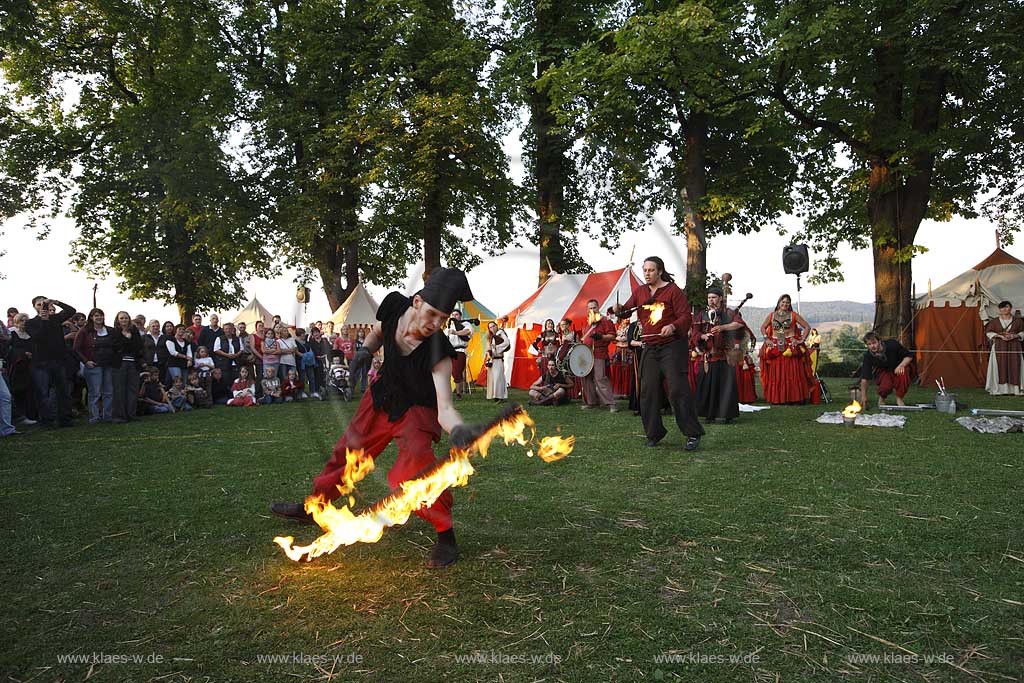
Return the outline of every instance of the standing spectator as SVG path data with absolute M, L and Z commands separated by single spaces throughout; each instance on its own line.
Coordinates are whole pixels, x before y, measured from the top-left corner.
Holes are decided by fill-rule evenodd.
M 278 371 L 278 376 L 283 382 L 287 375 L 289 369 L 294 369 L 298 372 L 298 349 L 294 338 L 286 326 L 281 325 L 277 328 L 278 334 L 277 344 L 279 355 L 278 357 L 280 364 Z
M 328 358 L 331 348 L 331 344 L 320 329 L 314 329 L 311 334 L 310 347 L 316 356 L 317 385 L 320 390 L 320 397 L 325 398 L 327 393 L 325 389 L 326 385 L 326 370 L 328 363 Z
M 225 323 L 222 335 L 214 340 L 213 351 L 214 363 L 233 381 L 237 376 L 237 369 L 242 364 L 243 346 L 241 341 L 236 335 L 233 323 Z
M 176 325 L 170 321 L 165 321 L 159 338 L 157 347 L 158 365 L 161 381 L 166 384 L 169 383 L 167 371 L 169 359 L 169 349 L 168 342 L 174 342 Z
M 297 366 L 299 377 L 303 382 L 306 391 L 311 396 L 319 399 L 316 354 L 311 342 L 308 338 L 304 329 L 296 328 Z M 319 328 L 312 327 L 315 333 Z
M 346 365 L 350 365 L 355 353 L 355 340 L 354 336 L 350 338 L 351 331 L 349 325 L 345 324 L 341 328 L 340 332 L 333 344 L 333 348 L 342 352 L 345 358 Z
M 274 315 L 272 318 L 272 323 L 271 328 L 276 330 L 282 323 L 281 315 Z
M 9 329 L 13 327 L 13 318 L 10 324 L 6 325 L 0 321 L 0 362 L 7 358 L 11 336 Z
M 14 319 L 19 313 L 18 309 L 14 307 L 7 308 L 7 328 L 10 329 L 14 327 Z
M 195 358 L 197 354 L 198 348 L 198 344 L 196 344 L 196 336 L 191 328 L 186 328 L 184 333 L 184 337 L 187 344 L 192 354 L 193 358 Z
M 368 384 L 368 377 L 369 365 L 364 365 L 357 368 L 353 381 L 353 389 L 358 385 L 360 392 L 365 392 Z M 362 348 L 365 338 L 365 330 L 359 329 L 356 333 L 354 344 L 355 353 Z
M 214 349 L 216 340 L 223 337 L 225 332 L 224 328 L 219 325 L 219 316 L 216 314 L 210 314 L 210 324 L 202 329 L 196 338 L 196 342 L 198 346 L 205 346 L 209 349 Z
M 20 434 L 14 426 L 12 420 L 12 397 L 4 376 L 4 372 L 0 372 L 0 437 L 5 437 Z
M 329 343 L 333 346 L 333 345 L 337 338 L 337 334 L 335 332 L 335 323 L 332 321 L 328 321 L 327 324 L 326 337 Z
M 143 347 L 142 360 L 147 365 L 159 365 L 158 348 L 159 342 L 161 335 L 159 320 L 154 319 L 149 321 L 148 329 L 140 328 L 141 336 L 141 340 Z
M 112 373 L 113 393 L 113 402 L 112 417 L 114 423 L 123 423 L 135 419 L 137 412 L 139 381 L 143 344 L 139 330 L 132 324 L 126 311 L 120 311 L 115 318 L 115 334 L 120 362 L 116 365 Z
M 32 361 L 32 377 L 42 421 L 49 424 L 55 422 L 61 427 L 72 426 L 72 419 L 67 377 L 64 367 L 64 359 L 66 350 L 62 325 L 77 312 L 74 308 L 54 299 L 52 303 L 61 308 L 61 313 L 51 316 L 50 309 L 51 301 L 44 296 L 35 296 L 31 302 L 38 315 L 27 322 L 25 328 L 34 341 Z M 48 399 L 52 388 L 55 400 Z
M 252 376 L 256 378 L 262 378 L 264 361 L 263 350 L 263 342 L 266 336 L 265 325 L 262 320 L 258 320 L 254 325 L 254 330 L 251 342 L 255 372 Z
M 139 404 L 143 414 L 149 415 L 175 412 L 160 381 L 158 369 L 151 366 L 141 376 L 142 383 L 139 393 Z
M 187 329 L 192 330 L 194 339 L 198 339 L 203 327 L 202 320 L 203 320 L 202 315 L 198 314 L 194 314 L 192 318 L 193 325 Z
M 146 331 L 146 316 L 139 314 L 132 319 L 132 323 L 142 336 Z
M 24 313 L 17 313 L 14 318 L 14 325 L 10 332 L 10 345 L 8 353 L 8 383 L 12 396 L 12 417 L 27 425 L 35 424 L 39 414 L 33 389 L 31 365 L 33 354 L 33 341 L 26 328 L 28 315 Z
M 113 370 L 119 359 L 115 330 L 105 325 L 105 313 L 100 309 L 94 308 L 89 313 L 86 326 L 81 329 L 74 340 L 74 352 L 83 366 L 83 373 L 88 391 L 87 404 L 90 415 L 89 420 L 90 424 L 112 421 L 113 397 Z
M 276 375 L 280 365 L 280 353 L 277 347 L 277 340 L 275 330 L 267 328 L 265 332 L 262 345 L 262 366 L 265 376 L 267 367 L 273 368 Z
M 226 404 L 230 406 L 245 407 L 256 405 L 254 384 L 250 378 L 246 369 L 242 368 L 240 370 L 238 379 L 231 386 L 232 399 Z
M 184 376 L 188 368 L 193 365 L 193 354 L 190 346 L 186 340 L 186 326 L 178 325 L 174 331 L 174 338 L 166 342 L 168 357 L 167 377 L 172 383 L 175 376 Z
M 78 417 L 77 408 L 86 409 L 85 397 L 86 391 L 86 385 L 82 369 L 82 364 L 73 349 L 74 342 L 79 332 L 86 324 L 86 316 L 79 311 L 61 327 L 64 334 L 65 349 L 63 366 L 67 380 L 68 400 L 72 402 L 72 417 Z M 55 309 L 51 302 L 49 309 L 52 317 L 55 313 Z

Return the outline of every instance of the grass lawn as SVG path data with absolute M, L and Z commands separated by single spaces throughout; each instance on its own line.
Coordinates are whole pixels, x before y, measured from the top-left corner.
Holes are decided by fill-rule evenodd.
M 569 407 L 530 410 L 542 434 L 576 434 L 575 453 L 551 465 L 496 443 L 466 488 L 456 490 L 456 528 L 463 559 L 440 573 L 423 565 L 434 531 L 416 517 L 372 545 L 350 546 L 310 564 L 293 564 L 271 541 L 276 534 L 311 540 L 315 530 L 269 516 L 266 505 L 275 500 L 301 500 L 355 407 L 334 401 L 151 417 L 136 423 L 39 432 L 0 441 L 0 465 L 4 484 L 0 674 L 3 681 L 641 681 L 1008 681 L 1024 676 L 1024 523 L 1022 435 L 974 435 L 935 411 L 909 414 L 906 429 L 844 428 L 813 423 L 825 406 L 774 407 L 729 425 L 713 425 L 696 453 L 686 453 L 676 430 L 656 449 L 645 449 L 640 421 L 627 411 L 614 414 Z M 393 446 L 356 494 L 360 508 L 384 495 Z M 497 410 L 478 395 L 458 405 L 468 420 L 488 420 Z M 992 399 L 976 390 L 959 394 L 974 406 L 1024 408 L 1024 399 Z M 845 380 L 833 380 L 834 410 L 846 403 Z M 929 401 L 933 392 L 916 388 L 908 400 Z M 92 663 L 67 663 L 66 654 L 95 659 Z M 110 659 L 120 654 L 143 659 L 129 664 Z

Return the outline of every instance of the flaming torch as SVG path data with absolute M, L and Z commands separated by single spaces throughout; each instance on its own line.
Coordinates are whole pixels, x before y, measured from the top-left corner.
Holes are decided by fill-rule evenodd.
M 854 427 L 857 415 L 861 413 L 862 409 L 861 405 L 857 400 L 853 400 L 851 404 L 846 407 L 842 412 L 843 422 L 846 427 Z
M 644 309 L 650 311 L 649 316 L 649 322 L 651 325 L 655 325 L 659 323 L 662 317 L 665 306 L 665 304 L 661 302 L 655 302 L 655 303 L 641 306 Z
M 491 425 L 465 449 L 452 448 L 446 457 L 417 478 L 402 483 L 399 489 L 357 515 L 351 511 L 355 499 L 349 497 L 349 504 L 336 509 L 331 501 L 319 495 L 307 497 L 304 508 L 325 532 L 307 546 L 295 546 L 293 537 L 277 537 L 273 539 L 292 561 L 310 561 L 343 545 L 350 545 L 358 542 L 373 543 L 379 540 L 387 527 L 405 523 L 414 511 L 430 505 L 448 488 L 466 485 L 469 478 L 475 471 L 470 462 L 470 456 L 477 452 L 485 458 L 492 441 L 500 436 L 507 446 L 514 442 L 524 446 L 530 444 L 535 436 L 534 422 L 519 405 L 511 405 Z M 373 460 L 359 451 L 349 451 L 342 483 L 338 488 L 342 496 L 351 493 L 357 483 L 373 469 Z M 573 449 L 575 437 L 547 436 L 540 440 L 537 456 L 546 462 L 552 462 L 568 455 Z M 526 454 L 531 457 L 535 454 L 532 449 Z M 528 439 L 525 434 L 528 428 L 531 432 Z

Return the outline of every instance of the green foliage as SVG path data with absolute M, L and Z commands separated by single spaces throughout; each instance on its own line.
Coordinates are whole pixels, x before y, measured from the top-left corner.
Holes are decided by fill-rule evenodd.
M 821 355 L 836 363 L 846 366 L 859 365 L 866 347 L 862 340 L 863 335 L 871 329 L 871 324 L 864 323 L 855 328 L 850 325 L 843 325 L 837 329 L 829 330 L 821 334 L 822 340 L 820 351 Z
M 76 265 L 100 277 L 112 273 L 124 279 L 122 287 L 138 298 L 153 298 L 176 303 L 184 316 L 192 311 L 229 308 L 242 298 L 241 278 L 269 272 L 262 244 L 263 213 L 259 193 L 242 167 L 225 152 L 231 117 L 237 105 L 233 84 L 221 67 L 225 47 L 216 34 L 216 8 L 185 0 L 176 0 L 158 5 L 130 5 L 102 0 L 91 4 L 46 2 L 19 5 L 19 23 L 3 33 L 2 72 L 11 86 L 2 96 L 3 123 L 0 150 L 0 208 L 5 216 L 22 210 L 52 218 L 67 208 L 81 233 L 72 246 Z

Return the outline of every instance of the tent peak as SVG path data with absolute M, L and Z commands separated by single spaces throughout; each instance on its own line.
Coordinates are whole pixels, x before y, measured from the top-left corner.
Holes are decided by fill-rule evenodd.
M 997 265 L 1024 265 L 1024 261 L 1021 261 L 1004 250 L 999 245 L 995 250 L 979 264 L 975 265 L 973 269 L 979 271 Z

